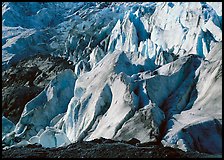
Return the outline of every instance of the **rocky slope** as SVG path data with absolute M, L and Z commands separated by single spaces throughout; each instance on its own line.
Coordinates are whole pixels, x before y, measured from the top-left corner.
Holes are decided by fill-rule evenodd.
M 66 69 L 70 69 L 74 70 L 74 66 L 67 61 L 61 58 L 53 57 L 49 55 L 37 55 L 31 58 L 27 58 L 11 66 L 8 70 L 2 71 L 2 110 L 3 114 L 13 122 L 17 123 L 20 117 L 26 103 L 28 102 L 39 94 L 57 74 Z
M 115 141 L 108 139 L 104 139 L 96 139 L 92 141 L 88 142 L 84 141 L 85 142 L 79 142 L 69 145 L 65 147 L 47 149 L 37 145 L 30 145 L 19 148 L 13 148 L 6 150 L 2 150 L 2 157 L 5 158 L 16 158 L 14 157 L 21 158 L 180 158 L 178 157 L 187 158 L 221 158 L 221 155 L 211 155 L 203 153 L 193 152 L 184 152 L 178 149 L 174 149 L 169 147 L 164 147 L 161 145 L 154 145 L 134 143 L 130 141 L 124 142 L 126 141 Z
M 45 147 L 63 147 L 75 142 L 84 141 L 90 141 L 102 137 L 115 140 L 128 140 L 135 137 L 142 143 L 157 143 L 186 151 L 195 151 L 213 154 L 222 154 L 222 87 L 222 26 L 221 2 L 185 2 L 111 3 L 33 3 L 9 3 L 2 3 L 3 31 L 2 55 L 3 77 L 3 99 L 4 116 L 2 121 L 3 125 L 9 125 L 2 138 L 3 144 L 8 147 L 21 146 L 38 143 Z M 14 127 L 6 117 L 17 123 Z

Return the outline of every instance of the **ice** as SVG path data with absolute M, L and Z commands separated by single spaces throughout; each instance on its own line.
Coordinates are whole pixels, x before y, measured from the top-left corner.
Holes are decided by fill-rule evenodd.
M 39 144 L 40 142 L 40 138 L 38 136 L 34 136 L 30 138 L 29 141 L 31 144 Z
M 75 83 L 76 77 L 72 71 L 70 70 L 65 70 L 54 78 L 44 90 L 36 97 L 32 100 L 26 104 L 20 119 L 15 128 L 13 132 L 15 132 L 15 137 L 22 137 L 27 140 L 28 140 L 33 136 L 37 135 L 37 134 L 41 129 L 45 129 L 46 126 L 49 126 L 52 119 L 59 114 L 66 112 L 67 108 L 67 106 L 71 98 L 74 94 L 74 91 L 73 91 Z
M 222 80 L 220 66 L 221 66 L 222 60 L 221 61 L 222 53 L 221 44 L 217 44 L 209 53 L 210 57 L 210 63 L 203 62 L 195 73 L 198 78 L 195 90 L 194 95 L 189 98 L 189 102 L 187 108 L 179 114 L 177 112 L 173 116 L 168 122 L 167 128 L 167 132 L 163 139 L 164 139 L 163 144 L 166 145 L 180 148 L 184 150 L 197 150 L 203 152 L 214 154 L 220 154 L 222 146 L 221 143 L 222 136 L 221 135 L 221 128 L 222 124 L 221 120 L 222 115 L 221 112 L 216 112 L 222 110 L 221 106 L 222 100 L 222 91 L 221 87 Z M 179 139 L 181 139 L 182 143 L 178 142 Z M 216 95 L 215 98 L 211 95 Z M 219 67 L 213 67 L 218 65 Z M 186 145 L 182 145 L 183 142 Z
M 132 74 L 138 72 L 138 67 L 132 66 L 125 54 L 120 51 L 116 51 L 118 52 L 112 54 L 108 54 L 89 72 L 85 73 L 77 79 L 75 89 L 74 91 L 75 93 L 68 106 L 68 109 L 64 118 L 65 124 L 64 122 L 63 127 L 70 141 L 76 141 L 84 138 L 87 136 L 88 132 L 94 125 L 98 121 L 102 118 L 101 116 L 105 115 L 107 111 L 109 117 L 109 113 L 107 110 L 113 110 L 110 114 L 111 117 L 115 111 L 116 112 L 116 108 L 109 109 L 110 104 L 117 103 L 116 100 L 111 99 L 118 90 L 118 87 L 114 92 L 112 87 L 111 89 L 112 82 L 113 84 L 113 79 L 116 79 L 117 86 L 115 84 L 115 88 L 120 86 L 120 90 L 122 87 L 125 93 L 126 84 L 120 85 L 118 84 L 123 80 L 118 77 L 116 78 L 116 74 L 118 74 L 122 71 L 126 72 L 126 74 Z M 120 113 L 121 119 L 119 118 L 113 127 L 107 132 L 111 134 L 114 134 L 115 127 L 117 126 L 119 122 L 124 117 L 123 112 L 128 112 L 132 108 L 124 106 L 124 109 L 121 108 L 122 112 Z M 122 99 L 118 98 L 119 103 L 123 104 L 124 103 Z M 107 116 L 105 120 L 105 124 L 110 122 Z M 130 68 L 125 70 L 127 64 Z M 95 133 L 102 132 L 102 129 L 101 129 Z M 103 70 L 106 66 L 107 70 Z M 104 124 L 102 121 L 102 125 Z
M 45 131 L 41 134 L 39 138 L 39 142 L 42 146 L 46 148 L 59 147 L 66 146 L 70 144 L 70 142 L 64 132 L 59 131 L 61 130 L 56 130 L 53 128 L 47 127 Z
M 206 22 L 206 23 L 204 27 L 211 32 L 215 40 L 219 42 L 222 41 L 222 31 L 219 27 L 215 25 L 213 21 L 210 19 Z
M 4 116 L 2 116 L 2 137 L 6 135 L 8 133 L 9 133 L 14 130 L 15 126 L 16 125 Z
M 199 26 L 203 26 L 208 21 L 205 19 L 201 18 L 200 13 L 201 7 L 201 3 L 173 3 L 172 9 L 166 2 L 162 5 L 157 7 L 154 13 L 150 18 L 154 21 L 154 25 L 149 28 L 152 28 L 151 38 L 153 42 L 159 46 L 164 50 L 168 51 L 172 49 L 174 54 L 179 54 L 178 52 L 182 49 L 187 51 L 187 53 L 197 54 L 201 56 L 205 56 L 209 51 L 202 52 L 206 46 L 202 46 L 202 40 L 206 43 L 206 37 L 201 33 L 201 29 Z M 212 34 L 215 36 L 216 40 L 220 40 L 220 36 L 221 36 L 218 22 L 214 24 L 217 26 L 210 29 L 215 31 Z M 212 15 L 209 19 L 209 21 L 214 21 L 216 16 L 214 12 Z M 196 10 L 193 13 L 192 10 Z M 191 47 L 194 43 L 193 48 Z M 219 36 L 216 38 L 217 34 Z
M 105 54 L 102 49 L 98 46 L 97 47 L 93 49 L 92 53 L 90 55 L 90 64 L 92 67 L 92 68 L 103 58 Z
M 215 2 L 217 3 L 213 2 L 206 2 L 207 4 L 213 8 L 216 12 L 218 16 L 222 16 L 222 2 Z
M 159 127 L 164 119 L 165 117 L 163 111 L 158 107 L 152 104 L 145 106 L 145 108 L 140 110 L 136 112 L 134 116 L 127 121 L 126 121 L 122 127 L 115 136 L 114 138 L 118 140 L 128 140 L 133 137 L 138 139 L 139 140 L 143 143 L 148 142 L 157 142 L 157 141 L 159 138 Z
M 201 118 L 196 120 L 196 116 L 190 116 L 192 117 L 188 117 L 188 119 L 191 118 L 195 120 L 191 120 L 191 125 L 186 125 L 189 123 L 183 123 L 183 121 L 181 126 L 179 126 L 179 123 L 175 121 L 174 124 L 175 127 L 172 127 L 171 129 L 162 140 L 163 145 L 167 146 L 176 147 L 181 149 L 185 151 L 188 151 L 197 150 L 201 152 L 204 152 L 212 154 L 219 154 L 223 151 L 221 151 L 222 145 L 220 142 L 222 138 L 221 134 L 219 133 L 221 128 L 220 123 L 220 121 L 218 121 L 207 119 L 202 119 L 202 116 Z
M 119 75 L 119 76 L 115 78 L 113 85 L 111 86 L 111 90 L 113 97 L 111 104 L 109 108 L 105 114 L 102 117 L 96 128 L 91 135 L 87 140 L 91 140 L 93 139 L 102 137 L 107 138 L 111 138 L 115 135 L 117 130 L 120 125 L 125 119 L 126 118 L 128 118 L 129 114 L 133 114 L 132 107 L 130 106 L 132 102 L 131 101 L 131 95 L 127 91 L 126 85 L 122 81 L 122 74 Z M 116 93 L 120 92 L 119 93 L 124 96 L 116 96 Z M 111 118 L 112 120 L 115 114 L 117 118 L 112 121 L 111 122 Z
M 37 3 L 33 2 L 29 3 L 3 3 L 3 35 L 8 34 L 16 34 L 18 39 L 24 40 L 13 41 L 14 45 L 10 46 L 11 42 L 6 41 L 12 37 L 5 37 L 3 41 L 6 46 L 3 47 L 3 64 L 7 66 L 14 62 L 24 58 L 31 52 L 35 54 L 46 52 L 59 56 L 66 57 L 76 63 L 81 60 L 75 56 L 81 56 L 81 50 L 89 50 L 85 56 L 88 56 L 99 43 L 109 38 L 109 46 L 106 45 L 100 46 L 104 51 L 124 50 L 125 51 L 137 51 L 142 52 L 140 44 L 148 39 L 152 40 L 153 44 L 148 44 L 146 51 L 150 58 L 159 54 L 156 50 L 162 49 L 162 51 L 172 52 L 175 54 L 181 54 L 180 50 L 185 51 L 204 56 L 210 51 L 204 47 L 208 45 L 205 37 L 201 36 L 203 46 L 198 42 L 198 38 L 194 35 L 199 35 L 200 27 L 204 25 L 212 34 L 216 41 L 221 41 L 221 9 L 219 3 L 207 2 L 209 3 L 141 3 L 137 4 L 127 3 L 115 3 L 110 6 L 95 10 L 91 8 L 97 4 L 83 3 Z M 19 35 L 26 30 L 34 30 L 36 34 L 30 34 L 27 38 Z M 4 29 L 11 26 L 11 31 Z M 29 41 L 33 41 L 33 45 L 29 45 Z M 90 35 L 95 32 L 99 35 Z M 155 38 L 159 36 L 165 39 Z M 194 43 L 193 49 L 190 44 Z M 27 11 L 21 9 L 25 7 Z M 82 30 L 83 35 L 79 35 Z M 33 51 L 28 50 L 30 47 Z M 201 12 L 205 15 L 201 16 Z M 39 41 L 43 39 L 43 43 Z M 79 41 L 80 38 L 84 41 Z M 15 52 L 20 49 L 20 52 Z M 21 14 L 23 16 L 17 17 Z M 15 21 L 9 21 L 13 19 Z
M 4 117 L 2 118 L 3 132 L 2 142 L 9 146 L 20 146 L 38 143 L 45 147 L 56 147 L 65 146 L 71 143 L 83 140 L 91 140 L 102 137 L 111 139 L 126 140 L 136 138 L 143 142 L 156 142 L 161 139 L 163 145 L 181 149 L 185 151 L 190 150 L 215 154 L 221 154 L 222 147 L 221 143 L 222 139 L 221 130 L 222 124 L 221 103 L 222 91 L 221 87 L 222 83 L 222 53 L 222 2 L 147 2 L 132 3 L 114 2 L 110 4 L 83 2 L 77 3 L 71 2 L 39 3 L 35 2 L 19 3 L 4 2 L 2 6 L 2 53 L 2 65 L 4 69 L 20 60 L 36 54 L 49 54 L 62 57 L 72 62 L 74 66 L 74 73 L 70 70 L 66 70 L 61 74 L 57 75 L 39 95 L 27 103 L 19 121 L 15 126 Z

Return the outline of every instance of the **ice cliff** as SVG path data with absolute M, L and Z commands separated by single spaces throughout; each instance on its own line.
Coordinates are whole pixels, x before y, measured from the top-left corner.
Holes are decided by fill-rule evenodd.
M 41 54 L 49 54 L 56 57 L 63 57 L 74 65 L 74 72 L 68 69 L 54 77 L 40 94 L 26 104 L 19 122 L 15 125 L 4 117 L 2 118 L 3 130 L 2 141 L 7 146 L 17 146 L 38 143 L 45 147 L 58 147 L 82 140 L 87 141 L 102 137 L 119 140 L 128 140 L 135 137 L 142 142 L 160 142 L 165 146 L 169 146 L 187 151 L 191 150 L 215 154 L 222 154 L 222 35 L 222 2 L 143 2 L 139 3 L 127 2 L 110 3 L 84 2 L 39 3 L 35 2 L 4 2 L 2 6 L 2 66 L 5 71 L 11 65 L 15 65 L 19 61 L 30 56 Z

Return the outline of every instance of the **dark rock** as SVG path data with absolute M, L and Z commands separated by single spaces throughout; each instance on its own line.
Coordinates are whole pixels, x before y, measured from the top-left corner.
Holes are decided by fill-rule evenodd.
M 106 139 L 105 138 L 104 143 L 117 143 L 117 141 L 110 139 Z
M 117 141 L 110 139 L 108 139 L 101 137 L 99 139 L 95 139 L 89 142 L 99 143 L 97 144 L 102 143 L 116 143 Z
M 29 144 L 25 147 L 30 148 L 41 148 L 43 146 L 40 144 Z
M 125 143 L 127 143 L 133 145 L 137 145 L 135 144 L 139 143 L 141 142 L 139 140 L 135 138 L 132 138 Z
M 144 143 L 137 143 L 136 146 L 141 147 L 148 147 L 152 145 L 161 145 L 161 143 L 159 142 L 146 142 Z
M 22 147 L 16 147 L 5 150 L 2 150 L 2 158 L 15 158 L 13 157 L 22 158 L 79 158 L 220 158 L 222 155 L 211 155 L 202 153 L 194 152 L 184 152 L 178 149 L 168 147 L 164 147 L 159 145 L 152 145 L 149 147 L 144 147 L 146 148 L 141 147 L 128 145 L 124 143 L 111 141 L 112 143 L 105 143 L 105 141 L 109 142 L 109 139 L 100 138 L 89 142 L 85 141 L 71 144 L 67 147 L 53 148 L 44 148 L 40 146 L 36 145 L 30 145 Z M 133 142 L 137 142 L 136 138 Z M 93 143 L 95 141 L 98 143 Z
M 98 144 L 103 142 L 103 139 L 102 138 L 96 139 L 95 139 L 89 142 L 97 143 L 98 143 Z

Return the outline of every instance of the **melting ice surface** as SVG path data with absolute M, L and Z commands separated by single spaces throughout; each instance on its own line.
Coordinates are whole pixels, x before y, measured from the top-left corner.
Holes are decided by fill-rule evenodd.
M 222 83 L 222 2 L 186 2 L 110 3 L 74 3 L 70 2 L 56 3 L 9 3 L 2 3 L 3 14 L 2 42 L 2 65 L 5 69 L 12 64 L 32 54 L 49 54 L 66 58 L 73 62 L 76 71 L 67 70 L 56 76 L 38 96 L 26 104 L 19 122 L 15 125 L 3 116 L 2 121 L 3 128 L 2 141 L 8 146 L 17 146 L 38 143 L 45 147 L 57 147 L 64 146 L 77 141 L 84 140 L 88 141 L 100 137 L 122 140 L 127 140 L 134 137 L 143 142 L 152 142 L 161 141 L 164 146 L 169 146 L 187 151 L 191 150 L 215 154 L 222 154 L 222 91 L 221 87 Z

